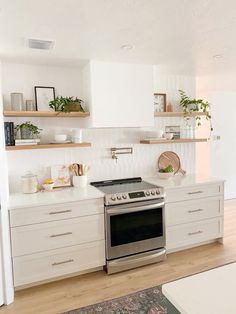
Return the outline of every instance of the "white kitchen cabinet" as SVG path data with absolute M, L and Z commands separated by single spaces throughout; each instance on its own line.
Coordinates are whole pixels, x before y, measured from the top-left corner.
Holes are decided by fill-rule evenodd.
M 188 186 L 166 189 L 166 204 L 165 208 L 166 228 L 166 247 L 168 252 L 176 251 L 194 246 L 200 245 L 214 240 L 223 239 L 224 207 L 224 186 L 223 182 L 213 182 L 210 184 L 199 184 Z
M 149 65 L 126 64 L 91 61 L 83 70 L 83 97 L 91 113 L 90 122 L 91 127 L 137 127 L 154 126 L 153 91 L 153 67 Z
M 42 252 L 36 254 L 24 255 L 13 259 L 14 279 L 14 283 L 15 287 L 42 281 L 76 272 L 83 271 L 95 268 L 105 264 L 105 245 L 104 241 L 96 241 L 89 243 L 54 250 Z
M 104 220 L 104 207 L 103 198 L 88 199 L 69 203 L 39 206 L 31 206 L 24 208 L 10 209 L 10 215 L 12 250 L 14 281 L 14 286 L 18 288 L 23 285 L 33 284 L 62 276 L 93 269 L 105 265 L 105 243 Z

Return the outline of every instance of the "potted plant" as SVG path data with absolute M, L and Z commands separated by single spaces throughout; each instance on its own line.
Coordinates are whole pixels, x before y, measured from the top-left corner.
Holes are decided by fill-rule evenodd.
M 38 138 L 40 133 L 41 130 L 42 132 L 42 129 L 40 129 L 36 126 L 31 123 L 30 121 L 27 121 L 23 123 L 16 126 L 15 129 L 16 132 L 20 131 L 20 135 L 21 139 L 31 139 Z
M 203 99 L 192 99 L 189 97 L 187 95 L 183 90 L 179 90 L 180 98 L 180 106 L 182 109 L 184 113 L 184 116 L 188 118 L 186 119 L 189 119 L 189 115 L 194 112 L 204 112 L 206 115 L 206 119 L 210 121 L 210 127 L 211 131 L 213 130 L 211 122 L 210 105 L 208 101 L 204 101 Z M 201 116 L 196 114 L 195 119 L 197 123 L 197 127 L 201 125 Z
M 172 165 L 169 165 L 166 167 L 158 170 L 158 177 L 161 179 L 168 179 L 174 175 L 174 170 Z
M 55 110 L 53 111 L 64 112 L 85 112 L 85 111 L 82 106 L 83 102 L 82 100 L 76 97 L 74 98 L 73 96 L 69 97 L 65 97 L 59 96 L 55 98 L 55 100 L 49 102 L 49 107 L 53 109 Z

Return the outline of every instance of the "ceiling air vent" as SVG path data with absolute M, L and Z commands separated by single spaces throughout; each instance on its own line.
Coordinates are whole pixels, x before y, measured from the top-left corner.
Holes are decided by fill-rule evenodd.
M 45 50 L 49 50 L 53 48 L 55 43 L 55 41 L 48 40 L 32 39 L 28 39 L 28 44 L 29 48 Z

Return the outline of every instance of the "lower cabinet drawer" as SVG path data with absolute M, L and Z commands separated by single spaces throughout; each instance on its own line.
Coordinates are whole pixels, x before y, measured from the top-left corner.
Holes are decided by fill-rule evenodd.
M 224 198 L 220 196 L 218 197 L 211 197 L 203 199 L 187 201 L 182 202 L 170 203 L 166 204 L 165 208 L 166 226 L 178 225 L 179 224 L 197 221 L 212 218 L 219 216 L 223 216 L 224 202 Z
M 185 224 L 175 226 L 167 227 L 166 234 L 166 242 L 167 250 L 177 249 L 186 246 L 199 243 L 210 240 L 222 237 L 223 235 L 223 218 L 215 218 L 209 219 L 203 221 Z
M 64 220 L 19 227 L 11 228 L 12 254 L 13 257 L 56 249 L 95 241 L 104 240 L 104 214 L 94 215 Z
M 171 189 L 166 190 L 166 195 L 165 199 L 166 203 L 167 203 L 190 200 L 203 198 L 223 195 L 224 187 L 223 183 L 214 183 L 216 184 L 202 185 L 197 185 L 190 187 Z
M 56 250 L 13 258 L 14 284 L 15 287 L 41 281 L 65 275 L 98 267 L 105 265 L 105 245 L 104 240 L 75 246 Z

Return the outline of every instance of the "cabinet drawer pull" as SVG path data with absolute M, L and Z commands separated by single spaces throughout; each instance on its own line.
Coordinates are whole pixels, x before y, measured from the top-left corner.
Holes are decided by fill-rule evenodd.
M 196 194 L 200 194 L 204 192 L 202 191 L 197 191 L 193 192 L 188 192 L 187 194 L 191 195 Z
M 192 232 L 188 233 L 189 236 L 195 235 L 203 233 L 203 231 L 199 230 L 200 231 Z
M 72 210 L 63 210 L 61 211 L 57 211 L 49 212 L 49 215 L 52 215 L 59 214 L 72 212 Z
M 195 210 L 189 210 L 188 213 L 192 213 L 199 212 L 203 211 L 203 209 L 197 209 Z
M 74 260 L 73 259 L 69 259 L 64 261 L 59 262 L 55 262 L 50 265 L 54 266 L 57 266 L 63 264 L 74 262 Z
M 50 235 L 51 238 L 60 237 L 61 236 L 72 235 L 72 232 L 64 232 L 66 233 L 56 234 Z

